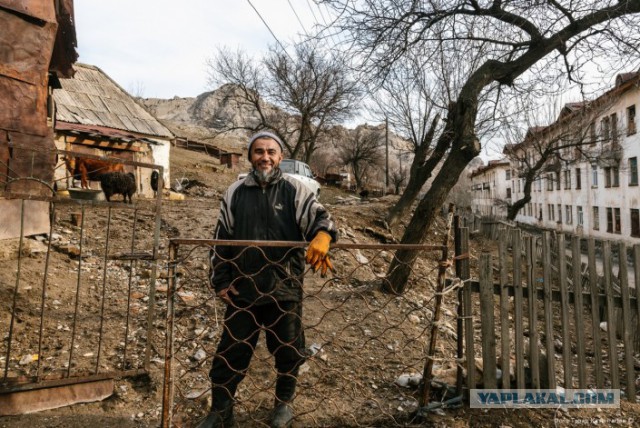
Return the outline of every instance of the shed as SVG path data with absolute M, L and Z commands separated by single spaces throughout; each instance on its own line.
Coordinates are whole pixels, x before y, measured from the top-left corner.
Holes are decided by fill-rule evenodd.
M 164 184 L 167 189 L 170 182 L 169 157 L 171 141 L 174 137 L 173 133 L 159 121 L 103 71 L 95 66 L 77 63 L 75 67 L 77 73 L 71 78 L 59 79 L 60 89 L 55 90 L 53 96 L 55 103 L 55 140 L 57 148 L 81 154 L 90 154 L 131 161 L 160 165 L 164 167 Z M 125 169 L 135 173 L 137 179 L 138 197 L 153 197 L 154 193 L 151 187 L 151 170 L 126 166 Z M 55 174 L 62 187 L 71 180 L 64 180 L 63 174 L 68 174 L 61 159 Z

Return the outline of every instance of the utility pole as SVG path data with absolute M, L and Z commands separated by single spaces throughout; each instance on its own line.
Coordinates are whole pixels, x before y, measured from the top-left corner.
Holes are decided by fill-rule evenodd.
M 383 191 L 383 195 L 387 196 L 386 195 L 389 184 L 389 148 L 388 125 L 388 117 L 385 117 L 385 147 L 386 151 L 385 166 L 385 185 Z

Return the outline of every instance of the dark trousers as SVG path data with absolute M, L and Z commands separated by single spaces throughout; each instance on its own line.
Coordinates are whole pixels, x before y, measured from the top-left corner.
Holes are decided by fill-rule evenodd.
M 210 373 L 213 390 L 213 408 L 225 408 L 233 398 L 238 385 L 245 376 L 255 349 L 261 329 L 265 330 L 268 349 L 275 359 L 275 365 L 278 375 L 276 386 L 276 399 L 280 401 L 290 401 L 293 397 L 298 369 L 305 359 L 304 355 L 305 343 L 301 317 L 301 302 L 277 302 L 276 303 L 240 308 L 228 305 L 226 310 L 222 336 L 220 340 Z

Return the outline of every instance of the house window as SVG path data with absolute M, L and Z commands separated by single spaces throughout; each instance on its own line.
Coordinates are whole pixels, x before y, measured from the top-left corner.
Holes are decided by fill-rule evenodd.
M 548 204 L 548 216 L 550 221 L 554 221 L 555 220 L 554 205 L 552 204 Z
M 591 145 L 595 145 L 597 140 L 596 127 L 595 122 L 591 122 L 589 126 L 589 141 Z
M 560 172 L 558 172 L 554 174 L 554 178 L 556 185 L 556 190 L 560 190 L 561 186 L 560 179 L 561 181 Z
M 618 142 L 618 134 L 617 119 L 617 115 L 618 114 L 614 113 L 610 116 L 611 130 L 611 135 L 613 143 L 613 144 L 617 144 Z
M 571 189 L 571 171 L 569 170 L 565 170 L 564 173 L 564 182 L 565 180 L 564 186 L 565 190 L 570 189 Z
M 607 232 L 609 233 L 613 233 L 613 209 L 610 207 L 609 206 L 606 210 L 607 216 Z
M 629 158 L 628 162 L 629 168 L 629 185 L 632 186 L 637 186 L 638 184 L 638 172 L 637 157 L 631 157 L 633 158 Z
M 627 135 L 632 135 L 636 133 L 636 126 L 635 122 L 636 110 L 635 105 L 634 105 L 627 107 Z
M 640 237 L 640 210 L 638 209 L 631 209 L 630 221 L 631 227 L 631 235 L 635 237 Z
M 561 204 L 557 204 L 558 222 L 558 223 L 562 223 L 562 206 Z
M 610 188 L 611 186 L 611 168 L 609 167 L 605 167 L 603 173 L 604 171 L 604 177 L 605 181 L 604 186 L 606 188 Z
M 581 170 L 580 168 L 576 168 L 575 170 L 576 178 L 576 189 L 581 189 Z
M 592 165 L 592 186 L 593 188 L 597 188 L 598 186 L 598 174 L 597 165 Z
M 572 224 L 572 206 L 570 205 L 565 205 L 565 220 L 566 224 Z
M 593 229 L 595 230 L 599 230 L 599 207 L 595 206 L 593 208 L 592 206 L 593 214 Z
M 604 117 L 601 121 L 601 134 L 603 143 L 609 141 L 610 137 L 610 118 L 608 117 Z
M 506 175 L 505 179 L 508 181 L 509 180 L 511 180 L 511 170 L 509 169 L 507 170 L 506 171 Z
M 612 167 L 611 170 L 612 177 L 611 181 L 612 187 L 619 187 L 619 168 L 617 167 Z
M 621 213 L 620 208 L 614 208 L 614 230 L 616 234 L 621 234 Z
M 576 206 L 577 221 L 577 225 L 579 226 L 583 226 L 584 222 L 584 217 L 583 210 L 582 206 Z
M 506 195 L 507 199 L 511 199 L 512 195 L 511 197 L 511 188 L 507 188 L 506 191 Z
M 552 191 L 553 189 L 553 175 L 554 174 L 550 173 L 546 175 L 547 183 L 547 189 L 548 191 Z

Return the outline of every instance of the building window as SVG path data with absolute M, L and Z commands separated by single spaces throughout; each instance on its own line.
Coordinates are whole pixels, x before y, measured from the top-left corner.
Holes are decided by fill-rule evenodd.
M 570 189 L 571 189 L 571 171 L 569 170 L 565 170 L 564 173 L 564 177 L 565 181 L 564 186 L 565 190 Z
M 589 126 L 589 141 L 591 145 L 595 145 L 597 141 L 596 127 L 595 122 L 591 122 Z
M 638 184 L 638 172 L 637 157 L 631 157 L 633 158 L 629 158 L 628 162 L 629 168 L 629 185 L 632 186 L 637 186 Z
M 597 165 L 592 165 L 592 186 L 593 188 L 597 188 L 598 186 L 598 172 Z
M 583 226 L 584 222 L 584 217 L 583 210 L 582 206 L 576 206 L 577 221 L 577 225 L 579 226 Z
M 593 214 L 593 229 L 595 230 L 599 230 L 599 207 L 595 206 L 593 208 L 592 206 Z
M 636 126 L 635 122 L 636 110 L 635 105 L 634 105 L 627 107 L 627 135 L 632 135 L 636 133 Z
M 581 170 L 580 168 L 576 168 L 575 170 L 576 178 L 576 189 L 581 189 Z
M 562 206 L 561 204 L 557 204 L 558 222 L 558 223 L 562 223 Z
M 506 195 L 507 199 L 511 199 L 512 195 L 511 194 L 511 188 L 507 188 L 506 191 Z
M 553 221 L 555 220 L 554 205 L 552 204 L 548 204 L 548 213 L 549 221 Z
M 631 235 L 635 237 L 640 237 L 640 210 L 638 209 L 631 209 L 630 221 L 631 227 Z
M 621 234 L 621 223 L 620 208 L 607 208 L 607 232 L 612 233 Z
M 610 188 L 611 186 L 611 168 L 609 167 L 605 167 L 603 171 L 604 175 L 604 181 L 605 179 L 604 187 L 606 188 Z
M 556 190 L 560 190 L 561 186 L 561 181 L 560 183 L 561 178 L 560 176 L 560 172 L 556 172 L 558 173 L 554 173 L 554 178 L 556 185 Z
M 612 187 L 619 187 L 619 168 L 617 167 L 612 167 L 611 170 L 612 177 L 611 181 Z
M 618 114 L 614 113 L 610 116 L 611 130 L 611 134 L 612 140 L 614 145 L 618 143 L 618 134 L 617 119 L 617 115 Z
M 572 224 L 572 206 L 570 205 L 565 205 L 565 220 L 566 224 Z
M 602 140 L 603 144 L 609 141 L 610 137 L 610 118 L 608 117 L 604 117 L 601 121 L 601 132 Z
M 548 191 L 552 191 L 553 189 L 553 175 L 554 174 L 550 173 L 546 175 L 547 185 L 547 189 Z
M 508 181 L 511 180 L 511 170 L 509 169 L 506 170 L 506 175 L 505 179 Z

